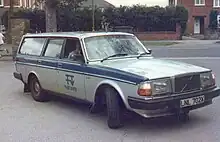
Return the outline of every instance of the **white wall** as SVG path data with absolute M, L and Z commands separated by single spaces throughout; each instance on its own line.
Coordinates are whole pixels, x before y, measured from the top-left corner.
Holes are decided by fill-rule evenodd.
M 153 6 L 157 5 L 162 6 L 167 6 L 168 4 L 168 0 L 105 0 L 116 6 L 124 5 L 126 6 L 130 6 L 136 4 L 146 5 L 149 6 Z

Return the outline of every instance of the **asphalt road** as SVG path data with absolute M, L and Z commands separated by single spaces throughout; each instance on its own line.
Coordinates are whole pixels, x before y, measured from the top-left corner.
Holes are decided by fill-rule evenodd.
M 22 92 L 22 85 L 20 81 L 14 79 L 12 75 L 14 68 L 12 62 L 0 61 L 0 75 L 1 79 L 0 84 L 1 87 L 0 92 L 0 141 L 3 142 L 81 142 L 140 142 L 220 142 L 220 99 L 216 99 L 213 104 L 207 107 L 193 111 L 190 115 L 191 119 L 187 124 L 181 124 L 172 118 L 168 118 L 145 120 L 141 121 L 140 117 L 132 115 L 126 120 L 124 128 L 117 130 L 112 130 L 107 127 L 106 122 L 106 116 L 101 114 L 99 115 L 93 115 L 89 113 L 88 106 L 70 101 L 56 100 L 46 103 L 38 103 L 33 100 L 30 95 L 24 94 Z M 171 57 L 175 60 L 178 60 L 211 68 L 216 74 L 217 80 L 217 84 L 220 85 L 220 48 L 216 45 L 209 45 L 211 46 L 195 50 L 196 49 L 179 49 L 177 47 L 170 49 L 162 48 L 152 48 L 155 57 Z M 195 58 L 203 56 L 207 57 L 205 59 Z M 183 57 L 180 59 L 176 58 L 178 57 Z M 192 57 L 189 59 L 186 57 Z
M 158 47 L 149 46 L 149 48 L 153 49 L 153 55 L 156 57 L 211 57 L 213 58 L 220 57 L 220 52 L 219 54 L 220 49 L 220 45 L 219 43 L 215 43 L 209 42 L 207 43 L 203 41 L 204 42 L 196 43 L 183 43 L 175 45 L 168 47 L 162 47 L 158 46 Z

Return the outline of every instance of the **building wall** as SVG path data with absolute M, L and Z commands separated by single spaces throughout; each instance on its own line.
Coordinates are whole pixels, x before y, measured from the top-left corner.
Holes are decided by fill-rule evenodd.
M 209 15 L 211 10 L 213 9 L 217 9 L 219 12 L 220 10 L 219 6 L 218 8 L 213 7 L 213 0 L 205 0 L 205 5 L 197 6 L 195 6 L 194 0 L 178 0 L 177 4 L 183 5 L 184 7 L 188 9 L 189 15 L 189 17 L 187 25 L 187 32 L 193 34 L 194 32 L 194 16 L 205 16 L 204 21 L 204 27 L 205 29 L 208 28 L 209 22 Z
M 14 0 L 14 5 L 17 6 L 21 6 L 21 0 Z M 10 5 L 10 0 L 4 0 L 4 6 L 6 7 Z
M 180 25 L 177 24 L 176 27 L 176 31 L 169 31 L 153 32 L 136 32 L 134 33 L 139 39 L 144 41 L 155 40 L 177 40 L 181 39 L 181 29 Z

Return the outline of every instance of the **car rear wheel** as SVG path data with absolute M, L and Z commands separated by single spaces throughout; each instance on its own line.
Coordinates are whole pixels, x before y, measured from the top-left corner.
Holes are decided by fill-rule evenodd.
M 29 83 L 30 87 L 31 94 L 34 100 L 38 102 L 42 102 L 49 101 L 48 94 L 47 96 L 46 92 L 43 91 L 41 86 L 36 76 L 31 76 L 30 81 Z
M 123 126 L 122 121 L 122 113 L 121 100 L 119 95 L 118 95 L 117 91 L 110 87 L 107 87 L 105 90 L 106 97 L 106 101 L 108 117 L 107 124 L 108 122 L 108 127 L 112 129 L 116 129 L 121 127 Z

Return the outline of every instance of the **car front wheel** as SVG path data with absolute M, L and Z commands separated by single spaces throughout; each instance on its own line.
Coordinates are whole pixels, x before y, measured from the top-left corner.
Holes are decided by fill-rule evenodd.
M 112 88 L 109 87 L 105 89 L 106 98 L 107 110 L 108 115 L 108 119 L 107 124 L 108 122 L 108 127 L 112 129 L 116 129 L 119 128 L 123 126 L 122 121 L 122 112 L 121 101 L 120 97 L 117 92 L 117 91 Z

